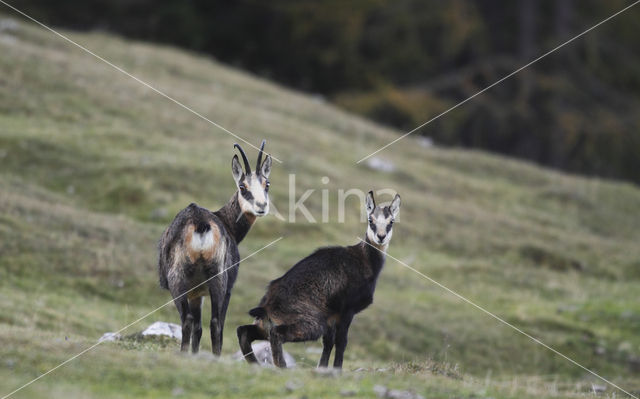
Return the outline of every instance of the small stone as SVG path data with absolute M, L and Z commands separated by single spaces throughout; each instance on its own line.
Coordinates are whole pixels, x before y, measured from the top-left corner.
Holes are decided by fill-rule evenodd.
M 1 19 L 0 20 L 0 32 L 10 32 L 17 31 L 19 27 L 19 23 L 15 20 L 10 18 L 3 18 Z
M 371 169 L 378 171 L 385 172 L 392 172 L 395 170 L 395 166 L 393 162 L 376 157 L 372 157 L 367 160 L 367 166 Z
M 303 387 L 305 385 L 299 380 L 290 380 L 285 383 L 285 388 L 288 392 L 292 392 L 297 390 Z
M 606 391 L 606 385 L 604 385 L 592 384 L 591 388 L 592 388 L 593 393 L 602 393 Z
M 632 350 L 633 346 L 630 341 L 622 341 L 618 346 L 618 351 L 623 352 L 629 352 Z
M 318 104 L 323 104 L 327 102 L 326 97 L 321 94 L 315 93 L 311 95 L 312 101 L 313 101 Z
M 374 393 L 379 397 L 384 398 L 386 397 L 387 389 L 385 386 L 379 385 L 375 385 L 373 388 Z
M 434 146 L 434 142 L 432 138 L 427 136 L 420 136 L 417 140 L 419 145 L 424 148 L 431 148 Z
M 99 339 L 98 343 L 105 342 L 111 342 L 119 340 L 123 337 L 118 333 L 112 332 L 108 332 L 103 334 L 103 336 Z
M 414 392 L 406 390 L 400 390 L 388 389 L 387 387 L 380 385 L 375 385 L 373 389 L 376 394 L 381 398 L 388 399 L 424 399 L 424 397 Z
M 185 392 L 183 388 L 179 387 L 175 387 L 172 391 L 172 395 L 175 396 L 180 396 L 184 395 Z
M 389 390 L 386 397 L 390 399 L 424 399 L 419 395 L 417 395 L 412 392 L 408 391 L 396 390 Z

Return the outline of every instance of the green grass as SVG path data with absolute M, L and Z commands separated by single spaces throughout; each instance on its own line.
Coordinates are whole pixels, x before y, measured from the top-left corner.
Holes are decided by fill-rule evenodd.
M 566 175 L 528 164 L 478 152 L 421 147 L 409 137 L 377 155 L 397 166 L 395 172 L 381 173 L 355 161 L 396 137 L 397 133 L 208 59 L 174 49 L 137 43 L 99 33 L 81 34 L 66 32 L 71 38 L 255 144 L 266 137 L 268 150 L 284 163 L 273 163 L 271 199 L 283 215 L 288 213 L 288 175 L 295 172 L 299 195 L 309 188 L 317 189 L 307 204 L 316 219 L 321 219 L 321 189 L 331 190 L 330 224 L 310 224 L 299 213 L 295 224 L 269 217 L 259 220 L 240 247 L 243 257 L 282 235 L 285 239 L 243 263 L 229 310 L 222 359 L 206 356 L 211 344 L 203 338 L 203 353 L 196 357 L 178 355 L 176 345 L 130 342 L 102 345 L 17 393 L 14 397 L 151 397 L 181 394 L 190 397 L 329 397 L 351 392 L 358 397 L 374 397 L 374 384 L 418 392 L 426 397 L 587 397 L 595 378 L 389 259 L 381 275 L 373 305 L 354 320 L 342 376 L 324 376 L 313 372 L 319 343 L 286 344 L 300 364 L 296 370 L 257 369 L 230 359 L 237 348 L 235 326 L 252 321 L 246 312 L 259 301 L 265 285 L 319 245 L 355 243 L 366 227 L 358 220 L 359 204 L 354 196 L 346 202 L 346 223 L 337 223 L 337 190 L 395 188 L 404 201 L 389 253 L 629 390 L 640 391 L 636 360 L 640 355 L 640 244 L 640 190 L 629 184 Z M 17 30 L 0 33 L 0 394 L 5 394 L 94 343 L 104 332 L 116 330 L 171 299 L 157 284 L 155 245 L 162 231 L 178 211 L 192 201 L 211 208 L 220 207 L 234 191 L 230 170 L 233 138 L 46 31 L 22 22 Z M 155 320 L 178 321 L 174 306 L 167 306 L 125 332 L 132 335 Z

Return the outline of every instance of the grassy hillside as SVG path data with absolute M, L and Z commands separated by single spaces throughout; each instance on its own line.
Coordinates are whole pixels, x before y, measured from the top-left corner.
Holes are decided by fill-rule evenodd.
M 373 385 L 412 390 L 428 397 L 587 397 L 596 379 L 389 259 L 380 278 L 374 304 L 354 320 L 342 377 L 329 377 L 313 372 L 320 343 L 286 344 L 301 366 L 295 371 L 260 370 L 230 360 L 237 348 L 234 327 L 251 321 L 246 312 L 258 302 L 266 284 L 319 245 L 355 243 L 366 227 L 358 218 L 360 204 L 354 196 L 347 202 L 345 223 L 337 223 L 337 190 L 395 188 L 404 201 L 389 253 L 629 390 L 640 391 L 640 302 L 640 190 L 628 184 L 573 177 L 483 153 L 420 147 L 413 139 L 402 140 L 378 156 L 396 166 L 395 172 L 381 172 L 354 162 L 397 136 L 394 132 L 204 58 L 169 48 L 134 43 L 107 35 L 69 33 L 70 37 L 255 144 L 266 137 L 268 150 L 284 163 L 273 165 L 271 199 L 281 214 L 288 214 L 289 174 L 295 174 L 298 194 L 317 189 L 306 203 L 316 219 L 322 218 L 320 189 L 330 189 L 330 223 L 309 223 L 298 213 L 296 224 L 270 216 L 260 220 L 240 247 L 243 257 L 282 235 L 285 239 L 243 263 L 228 313 L 222 359 L 206 356 L 211 343 L 203 338 L 204 352 L 196 357 L 177 355 L 178 344 L 129 342 L 104 344 L 16 394 L 16 398 L 63 396 L 98 397 L 208 396 L 341 396 L 375 397 Z M 155 244 L 163 229 L 180 209 L 193 201 L 213 209 L 221 206 L 235 190 L 230 172 L 233 138 L 44 30 L 23 23 L 0 33 L 0 357 L 0 394 L 5 394 L 94 343 L 104 332 L 116 330 L 171 299 L 157 284 Z M 177 311 L 170 305 L 125 332 L 132 335 L 155 320 L 178 321 Z

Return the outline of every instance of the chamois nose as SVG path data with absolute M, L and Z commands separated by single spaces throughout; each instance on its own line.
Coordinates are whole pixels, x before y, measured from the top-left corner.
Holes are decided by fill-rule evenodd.
M 379 242 L 383 242 L 383 241 L 386 236 L 387 235 L 383 235 L 377 234 L 377 237 Z
M 264 214 L 264 210 L 267 204 L 268 203 L 265 202 L 261 203 L 257 203 L 255 204 L 257 212 L 257 213 L 262 214 Z

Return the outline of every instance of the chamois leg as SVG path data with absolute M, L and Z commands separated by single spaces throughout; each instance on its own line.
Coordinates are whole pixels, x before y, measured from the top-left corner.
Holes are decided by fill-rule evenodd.
M 269 338 L 273 360 L 274 365 L 280 368 L 286 368 L 286 362 L 285 362 L 282 348 L 283 338 L 283 334 L 280 332 L 287 327 L 285 326 L 276 326 L 271 329 L 269 334 Z
M 240 346 L 244 357 L 249 363 L 257 363 L 257 359 L 254 354 L 252 348 L 251 343 L 255 340 L 260 340 L 258 339 L 266 340 L 267 337 L 263 330 L 256 325 L 245 325 L 237 327 L 237 334 L 239 341 Z
M 341 317 L 336 327 L 336 331 L 335 342 L 336 348 L 334 362 L 334 368 L 341 369 L 342 367 L 344 351 L 345 351 L 347 344 L 348 329 L 349 329 L 353 317 L 352 313 Z
M 336 330 L 335 326 L 328 326 L 327 330 L 323 336 L 323 351 L 319 362 L 318 367 L 324 367 L 324 368 L 328 367 L 328 364 L 331 352 L 334 346 L 335 340 L 335 334 Z
M 226 314 L 230 300 L 231 293 L 229 288 L 224 298 L 220 312 L 219 320 L 220 324 L 220 347 L 222 347 L 223 341 L 223 336 L 224 326 L 226 318 Z
M 221 352 L 222 342 L 222 332 L 220 318 L 220 309 L 222 302 L 217 291 L 217 287 L 210 287 L 211 307 L 211 312 L 210 331 L 212 346 L 212 351 L 215 356 L 220 356 Z
M 201 338 L 202 334 L 202 330 L 201 309 L 203 298 L 201 297 L 189 301 L 190 314 L 192 315 L 193 319 L 192 336 L 191 347 L 194 354 L 198 352 Z
M 173 301 L 174 302 L 179 312 L 181 320 L 182 330 L 182 334 L 181 351 L 184 352 L 188 351 L 191 335 L 193 321 L 193 317 L 190 313 L 189 304 L 187 298 L 183 296 Z

